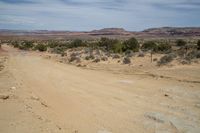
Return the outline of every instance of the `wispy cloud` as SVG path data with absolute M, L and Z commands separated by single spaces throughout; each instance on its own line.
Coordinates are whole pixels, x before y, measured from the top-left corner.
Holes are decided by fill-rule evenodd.
M 35 0 L 0 0 L 0 28 L 9 28 L 40 29 L 67 30 L 89 30 L 102 28 L 107 27 L 122 27 L 128 30 L 140 30 L 151 27 L 170 26 L 200 26 L 200 20 L 199 16 L 200 12 L 200 0 L 175 0 L 171 1 L 161 0 L 99 0 Z
M 36 3 L 34 1 L 30 0 L 0 0 L 0 2 L 2 2 L 12 4 L 23 4 L 21 3 L 25 4 L 29 4 L 28 3 L 30 4 L 31 3 Z

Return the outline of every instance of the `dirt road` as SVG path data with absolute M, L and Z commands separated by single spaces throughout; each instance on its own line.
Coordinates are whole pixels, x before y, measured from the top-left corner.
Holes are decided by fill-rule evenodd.
M 198 133 L 200 130 L 200 83 L 181 82 L 171 79 L 159 78 L 155 78 L 147 76 L 133 75 L 117 74 L 101 71 L 89 70 L 69 65 L 51 61 L 43 58 L 37 53 L 19 51 L 4 45 L 3 49 L 8 52 L 4 55 L 0 55 L 4 62 L 5 67 L 0 73 L 0 95 L 9 95 L 9 99 L 0 99 L 0 132 L 3 133 L 59 133 L 134 133 L 174 133 L 185 132 Z

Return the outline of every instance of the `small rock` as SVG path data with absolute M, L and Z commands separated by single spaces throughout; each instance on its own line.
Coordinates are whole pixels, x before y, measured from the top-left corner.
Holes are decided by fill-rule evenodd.
M 0 94 L 0 99 L 5 100 L 9 99 L 9 95 L 5 94 Z
M 45 106 L 43 107 L 48 107 L 48 105 L 46 103 L 42 102 L 41 101 L 41 105 Z
M 62 128 L 60 126 L 56 125 L 56 126 L 60 131 Z
M 164 94 L 165 98 L 166 97 L 170 96 L 168 94 Z
M 16 87 L 12 86 L 14 87 L 9 88 L 12 90 L 16 90 Z
M 31 95 L 31 99 L 34 100 L 38 101 L 39 99 L 39 97 L 33 95 L 32 97 Z

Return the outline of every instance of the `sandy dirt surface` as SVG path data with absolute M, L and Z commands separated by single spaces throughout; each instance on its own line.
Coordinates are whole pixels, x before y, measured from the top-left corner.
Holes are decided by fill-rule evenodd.
M 135 133 L 199 133 L 200 129 L 200 70 L 199 66 L 195 66 L 167 68 L 162 68 L 158 70 L 143 70 L 144 74 L 129 73 L 129 70 L 117 72 L 119 68 L 114 68 L 114 70 L 104 70 L 79 68 L 74 66 L 60 63 L 50 60 L 45 59 L 36 53 L 20 51 L 4 45 L 0 55 L 0 117 L 0 133 Z M 148 76 L 153 74 L 163 76 Z

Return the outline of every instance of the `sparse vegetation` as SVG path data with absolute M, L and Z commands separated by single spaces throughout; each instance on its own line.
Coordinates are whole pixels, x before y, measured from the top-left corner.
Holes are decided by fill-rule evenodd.
M 96 58 L 93 62 L 97 63 L 101 61 L 100 60 L 99 58 Z
M 200 56 L 199 52 L 200 48 L 200 40 L 196 41 L 187 40 L 188 45 L 184 39 L 179 39 L 175 41 L 163 40 L 139 40 L 139 41 L 135 38 L 131 38 L 126 40 L 122 40 L 107 38 L 104 37 L 99 40 L 87 40 L 87 41 L 79 39 L 69 40 L 61 40 L 35 41 L 19 40 L 11 41 L 7 40 L 6 42 L 10 42 L 14 47 L 24 50 L 37 50 L 42 52 L 45 51 L 51 52 L 56 54 L 60 54 L 63 58 L 67 55 L 65 54 L 68 53 L 68 58 L 69 62 L 78 62 L 82 59 L 95 62 L 106 61 L 112 59 L 118 59 L 119 61 L 118 63 L 122 61 L 124 65 L 131 63 L 131 58 L 138 57 L 143 57 L 150 52 L 151 62 L 158 62 L 158 65 L 167 64 L 171 62 L 175 57 L 170 54 L 177 54 L 178 56 L 177 60 L 182 61 L 184 60 L 188 62 L 199 58 Z M 169 54 L 162 57 L 159 61 L 155 60 L 154 54 Z M 177 47 L 173 47 L 174 41 Z M 140 48 L 140 44 L 142 44 Z
M 122 44 L 116 39 L 102 38 L 101 39 L 98 43 L 98 46 L 101 47 L 107 51 L 109 51 L 113 52 L 118 53 L 122 52 Z
M 123 64 L 130 64 L 131 62 L 130 58 L 129 57 L 125 57 L 123 60 Z
M 179 39 L 176 41 L 176 45 L 179 46 L 185 46 L 187 44 L 186 41 L 182 40 L 183 39 Z
M 167 43 L 162 43 L 157 46 L 157 50 L 161 52 L 165 52 L 171 50 L 171 45 L 170 45 Z
M 90 55 L 85 57 L 86 60 L 93 60 L 95 58 L 94 55 L 90 54 Z
M 197 49 L 200 50 L 200 40 L 198 40 L 197 45 Z
M 130 38 L 130 39 L 123 42 L 123 46 L 122 50 L 124 51 L 131 50 L 135 52 L 138 52 L 139 50 L 140 45 L 139 44 L 136 38 Z
M 102 62 L 103 61 L 107 61 L 108 59 L 108 58 L 104 56 L 105 57 L 101 57 Z
M 149 41 L 145 42 L 142 46 L 142 49 L 147 51 L 148 50 L 157 51 L 158 49 L 158 48 L 157 44 L 153 41 Z
M 39 43 L 41 44 L 39 44 L 35 46 L 35 50 L 38 50 L 42 52 L 47 50 L 47 46 L 43 44 Z
M 120 55 L 116 54 L 115 54 L 111 57 L 114 59 L 119 59 L 120 57 Z
M 173 61 L 174 58 L 176 58 L 176 55 L 174 54 L 170 54 L 163 56 L 158 62 L 159 67 L 161 65 L 165 65 Z
M 80 63 L 81 61 L 80 57 L 78 57 L 78 53 L 73 53 L 70 55 L 69 62 L 74 62 L 75 60 L 76 63 Z

